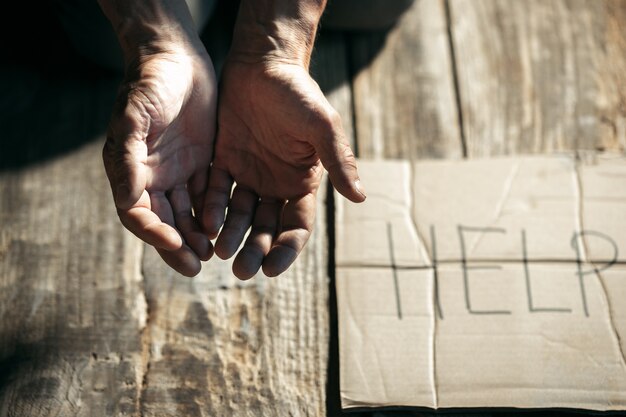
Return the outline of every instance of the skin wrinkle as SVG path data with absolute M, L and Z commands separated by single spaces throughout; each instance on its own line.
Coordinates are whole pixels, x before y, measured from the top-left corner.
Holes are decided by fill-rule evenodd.
M 136 164 L 135 169 L 141 169 L 141 166 L 137 166 L 136 162 L 131 157 L 131 155 L 137 155 L 138 152 L 133 153 L 128 147 L 130 144 L 126 142 L 126 146 L 122 146 L 120 150 L 115 151 L 115 145 L 109 149 L 107 153 L 108 163 L 105 163 L 105 171 L 109 172 L 110 170 L 109 178 L 115 178 L 115 185 L 118 186 L 124 185 L 128 186 L 129 184 L 127 172 L 116 170 L 110 167 L 115 166 Z M 142 157 L 139 162 L 140 164 L 146 160 Z M 133 142 L 134 146 L 138 148 L 138 142 Z
M 100 6 L 113 25 L 124 54 L 125 60 L 127 64 L 139 56 L 149 55 L 161 52 L 160 44 L 164 43 L 172 45 L 188 45 L 194 48 L 203 49 L 199 40 L 189 12 L 187 8 L 175 7 L 181 4 L 175 0 L 139 1 L 99 0 Z
M 260 183 L 258 188 L 265 190 L 275 188 L 275 184 L 284 184 L 286 179 L 277 175 L 275 168 L 261 161 L 264 161 L 273 158 L 275 155 L 269 152 L 264 148 L 251 150 L 247 149 L 238 149 L 240 153 L 248 154 L 247 164 L 243 164 L 242 169 L 233 172 L 234 176 L 243 175 L 247 171 L 251 169 L 256 172 L 264 172 L 270 175 L 270 178 L 256 178 Z M 315 177 L 311 178 L 308 175 L 297 182 L 308 184 L 306 188 L 313 187 L 319 184 L 319 172 L 314 171 Z M 257 158 L 259 151 L 271 155 L 261 160 Z M 245 183 L 238 183 L 243 187 L 250 190 L 257 188 Z M 227 161 L 237 156 L 228 156 L 224 159 Z M 287 164 L 294 168 L 301 169 L 301 167 L 294 166 L 293 164 Z M 299 197 L 296 195 L 286 197 L 286 199 Z M 273 197 L 281 198 L 275 193 Z M 286 188 L 297 188 L 292 185 Z M 228 172 L 228 168 L 226 166 L 224 170 Z M 312 169 L 307 167 L 307 170 Z
M 296 2 L 285 0 L 254 0 L 241 2 L 238 21 L 247 22 L 249 25 L 237 25 L 233 42 L 233 46 L 247 45 L 247 49 L 254 52 L 247 57 L 253 61 L 256 56 L 269 56 L 290 61 L 297 60 L 307 69 L 317 29 L 317 25 L 327 1 L 311 0 Z
M 148 148 L 148 153 L 153 156 L 145 160 L 145 165 L 153 169 L 148 172 L 154 172 L 155 177 L 163 177 L 164 175 L 158 167 L 161 159 L 174 161 L 171 163 L 178 167 L 177 171 L 182 171 L 184 166 L 194 170 L 204 167 L 197 160 L 197 149 L 201 147 L 208 148 L 205 153 L 212 154 L 212 147 L 208 143 L 204 146 L 200 144 L 191 144 L 181 147 L 177 144 L 186 142 L 180 138 L 194 136 L 194 132 L 186 133 L 187 127 L 181 117 L 182 108 L 185 101 L 175 102 L 166 108 L 162 105 L 164 98 L 155 97 L 145 92 L 157 90 L 158 83 L 153 76 L 150 81 L 138 83 L 131 88 L 131 94 L 138 96 L 138 100 L 144 104 L 144 108 L 149 110 L 147 120 L 154 120 L 157 124 L 146 137 L 145 141 Z M 151 175 L 147 179 L 147 188 L 159 187 L 158 183 L 154 185 Z M 164 147 L 161 143 L 166 135 L 176 137 L 168 139 Z M 172 56 L 168 56 L 170 62 L 179 63 Z M 154 154 L 153 149 L 161 147 L 160 153 Z M 173 121 L 169 123 L 170 115 L 174 115 Z M 192 94 L 186 93 L 184 101 Z M 153 69 L 149 67 L 147 72 L 151 74 Z M 170 132 L 175 126 L 177 133 Z M 151 126 L 147 126 L 147 131 L 151 131 Z M 146 102 L 150 105 L 145 106 Z M 191 175 L 186 180 L 188 181 Z
M 208 168 L 208 165 L 203 164 L 201 165 L 196 162 L 196 149 L 200 147 L 195 145 L 188 145 L 177 149 L 171 143 L 166 148 L 167 152 L 161 152 L 161 154 L 157 156 L 149 156 L 144 163 L 147 167 L 154 169 L 158 175 L 163 175 L 166 173 L 161 173 L 159 168 L 160 160 L 173 158 L 177 163 L 176 165 L 182 167 L 190 167 L 194 170 L 198 168 L 204 167 Z M 179 156 L 182 154 L 186 156 L 184 158 Z M 152 188 L 148 185 L 147 188 Z M 190 177 L 185 180 L 189 180 L 191 176 Z M 183 162 L 177 162 L 182 160 Z M 148 184 L 151 184 L 149 180 Z
M 115 139 L 117 137 L 122 137 L 127 140 L 134 140 L 141 143 L 145 142 L 146 133 L 149 129 L 150 125 L 147 112 L 142 108 L 133 103 L 133 104 L 128 104 L 122 109 L 118 110 L 119 116 L 116 123 L 110 123 L 109 128 L 109 133 L 107 136 L 107 145 L 109 145 L 113 151 L 124 150 L 126 143 Z M 137 124 L 137 117 L 132 117 L 127 112 L 131 110 L 135 111 L 140 114 L 139 119 L 144 123 L 140 124 Z M 129 133 L 120 135 L 118 130 L 129 130 Z M 129 122 L 137 126 L 128 128 L 129 127 L 125 124 Z M 129 103 L 132 97 L 129 97 Z M 117 125 L 122 125 L 122 127 Z
M 128 120 L 135 121 L 130 116 L 125 113 L 130 110 L 134 110 L 141 114 L 141 120 L 144 122 L 140 129 L 136 128 L 132 129 L 130 134 L 125 136 L 128 138 L 134 138 L 137 142 L 141 142 L 143 144 L 147 144 L 150 130 L 152 126 L 151 119 L 152 115 L 160 114 L 152 102 L 142 91 L 132 86 L 130 90 L 127 94 L 128 98 L 127 107 L 123 110 L 124 116 L 123 122 Z M 146 103 L 142 101 L 140 97 L 144 97 L 148 104 L 153 107 L 153 113 L 151 113 L 145 105 Z
M 142 65 L 149 67 L 142 70 L 143 74 L 139 76 L 142 80 L 137 82 L 133 87 L 132 92 L 144 97 L 150 105 L 154 112 L 153 113 L 147 112 L 151 117 L 153 122 L 157 123 L 156 130 L 166 129 L 170 123 L 181 116 L 181 111 L 190 98 L 191 94 L 188 88 L 184 95 L 180 99 L 168 104 L 169 100 L 163 96 L 159 97 L 152 97 L 155 92 L 160 90 L 159 85 L 167 84 L 167 80 L 161 78 L 158 72 L 153 74 L 154 68 L 149 66 L 149 61 Z M 175 65 L 191 65 L 190 62 L 179 62 L 170 58 L 170 62 Z M 172 91 L 168 91 L 168 95 L 175 95 Z M 189 84 L 191 80 L 187 79 L 185 84 Z
M 255 150 L 254 148 L 255 153 L 262 150 L 268 152 L 273 156 L 278 158 L 282 162 L 287 163 L 296 168 L 299 168 L 296 164 L 289 162 L 287 155 L 275 153 L 261 141 L 259 142 L 253 141 L 251 145 L 260 145 Z M 315 151 L 313 147 L 309 145 L 311 148 L 310 155 L 305 156 L 300 159 L 302 164 L 309 163 L 308 158 L 312 159 L 316 157 Z M 283 141 L 286 143 L 292 143 L 294 142 L 303 144 L 307 144 L 307 142 L 296 138 L 287 136 L 287 140 L 283 137 Z M 246 119 L 243 118 L 244 125 L 246 130 L 246 136 L 249 137 L 253 136 L 252 131 L 246 123 Z M 306 125 L 311 126 L 310 119 L 312 114 L 317 113 L 317 111 L 309 111 L 307 115 L 309 116 Z M 272 68 L 267 68 L 261 75 L 272 75 L 273 71 Z M 240 146 L 239 151 L 250 153 L 248 147 Z M 255 106 L 251 105 L 251 97 L 254 95 L 252 94 L 246 98 L 249 103 L 251 108 L 255 110 Z M 304 108 L 312 108 L 316 106 L 313 104 L 304 104 Z M 264 136 L 275 136 L 275 134 L 271 132 L 264 132 Z M 309 133 L 311 131 L 311 127 L 310 127 L 305 130 Z M 258 118 L 262 116 L 254 114 Z M 252 79 L 247 82 L 252 83 Z M 271 125 L 271 123 L 266 122 L 266 124 Z M 259 92 L 258 94 L 263 94 L 263 92 Z M 306 135 L 310 136 L 312 135 L 308 134 Z M 303 152 L 306 154 L 309 152 Z
M 344 148 L 340 150 L 337 150 L 337 153 L 343 153 L 344 156 L 348 156 L 352 157 L 354 156 L 352 151 L 349 145 L 341 144 L 339 146 Z M 342 161 L 338 160 L 334 160 L 330 163 L 326 163 L 325 167 L 328 171 L 338 166 L 343 166 L 344 164 Z M 356 168 L 356 163 L 351 162 L 347 162 L 346 165 Z

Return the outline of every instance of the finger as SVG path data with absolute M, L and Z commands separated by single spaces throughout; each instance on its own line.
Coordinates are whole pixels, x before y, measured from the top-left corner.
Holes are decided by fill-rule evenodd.
M 166 264 L 179 273 L 188 277 L 194 277 L 201 271 L 201 264 L 198 258 L 188 246 L 184 245 L 182 248 L 176 251 L 168 251 L 160 248 L 156 248 L 157 251 Z
M 195 173 L 190 179 L 187 186 L 189 196 L 190 196 L 192 205 L 196 219 L 201 219 L 203 211 L 204 200 L 208 184 L 209 173 L 207 169 Z
M 215 253 L 222 259 L 227 259 L 233 256 L 241 244 L 246 232 L 250 227 L 258 200 L 258 196 L 254 193 L 238 186 L 234 190 L 228 208 L 226 219 L 215 245 Z
M 190 247 L 201 260 L 205 261 L 209 260 L 212 254 L 212 245 L 207 236 L 202 232 L 198 223 L 195 217 L 193 217 L 190 196 L 185 186 L 180 185 L 176 187 L 170 192 L 168 197 L 172 208 L 176 227 L 182 235 L 186 244 Z
M 147 157 L 147 148 L 145 141 L 149 124 L 145 112 L 141 112 L 135 100 L 123 95 L 127 93 L 122 92 L 115 106 L 108 129 L 107 138 L 103 151 L 103 158 L 106 172 L 109 179 L 116 206 L 120 209 L 125 210 L 130 209 L 141 197 L 146 187 L 146 168 L 144 162 Z
M 152 211 L 165 223 L 175 229 L 175 225 L 174 216 L 171 205 L 164 192 L 150 192 L 149 194 Z
M 264 274 L 269 277 L 277 276 L 287 270 L 295 260 L 302 250 L 307 242 L 312 232 L 314 225 L 316 213 L 316 196 L 312 192 L 300 198 L 289 200 L 283 210 L 281 229 L 270 251 L 263 262 L 262 266 Z
M 200 259 L 192 249 L 181 238 L 181 245 L 174 250 L 161 249 L 157 248 L 158 253 L 167 264 L 181 274 L 187 276 L 195 276 L 201 269 Z M 150 193 L 150 200 L 152 207 L 152 211 L 165 223 L 174 229 L 175 233 L 180 233 L 174 228 L 175 224 L 175 216 L 173 208 L 165 194 L 161 192 Z
M 139 200 L 134 206 L 127 210 L 118 209 L 118 214 L 123 225 L 131 232 L 145 242 L 155 247 L 170 250 L 177 250 L 182 246 L 183 242 L 178 232 L 171 226 L 163 222 L 156 213 L 152 211 L 152 203 L 147 191 L 144 190 Z
M 333 110 L 330 116 L 325 116 L 323 122 L 319 123 L 320 128 L 312 139 L 312 143 L 325 169 L 328 171 L 331 182 L 337 191 L 350 200 L 354 202 L 363 202 L 366 197 L 364 190 L 360 183 L 358 172 L 354 155 L 347 141 L 341 124 L 341 120 L 337 112 Z
M 277 229 L 280 214 L 283 205 L 282 202 L 261 200 L 257 206 L 251 232 L 242 248 L 237 255 L 233 263 L 233 273 L 240 279 L 248 279 L 252 277 L 257 273 L 261 266 L 265 257 L 271 249 L 273 239 Z
M 210 239 L 215 238 L 224 222 L 225 212 L 231 193 L 233 181 L 232 177 L 225 171 L 218 168 L 211 167 L 209 177 L 209 182 L 204 202 L 202 217 L 203 226 Z

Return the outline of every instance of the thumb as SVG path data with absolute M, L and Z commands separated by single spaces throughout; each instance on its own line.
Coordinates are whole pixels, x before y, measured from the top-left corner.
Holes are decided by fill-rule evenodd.
M 363 202 L 366 198 L 364 190 L 360 183 L 356 162 L 353 152 L 348 143 L 342 128 L 340 116 L 334 110 L 323 125 L 322 134 L 315 135 L 315 139 L 313 145 L 325 169 L 328 171 L 331 183 L 338 192 L 350 200 L 357 203 Z
M 107 176 L 109 180 L 117 209 L 127 210 L 137 203 L 146 187 L 146 175 L 144 162 L 147 156 L 147 148 L 145 140 L 149 123 L 146 115 L 140 111 L 136 103 L 127 97 L 116 104 L 111 119 L 103 152 L 103 160 Z

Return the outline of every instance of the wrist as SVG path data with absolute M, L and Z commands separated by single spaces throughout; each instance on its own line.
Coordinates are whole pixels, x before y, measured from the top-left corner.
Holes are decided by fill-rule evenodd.
M 242 0 L 234 31 L 233 42 L 229 58 L 250 63 L 267 62 L 282 62 L 294 64 L 308 68 L 310 58 L 317 31 L 317 27 L 325 6 L 326 0 L 302 0 L 297 2 L 290 0 Z
M 184 0 L 99 0 L 101 7 L 113 26 L 122 50 L 126 64 L 139 60 L 143 57 L 163 53 L 179 52 L 192 53 L 204 50 L 186 4 Z

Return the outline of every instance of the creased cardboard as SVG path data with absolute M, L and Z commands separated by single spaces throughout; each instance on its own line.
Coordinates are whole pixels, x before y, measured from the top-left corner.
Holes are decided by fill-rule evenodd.
M 343 408 L 411 406 L 432 408 L 467 407 L 571 408 L 601 410 L 626 410 L 626 158 L 602 154 L 581 160 L 569 155 L 560 155 L 449 162 L 360 161 L 360 175 L 368 190 L 368 201 L 358 206 L 336 198 L 336 277 L 339 317 L 341 395 Z

